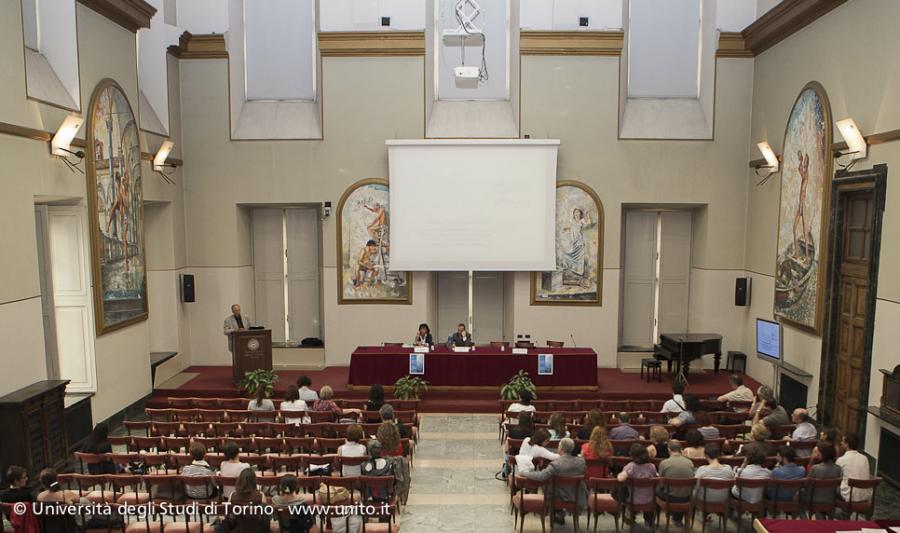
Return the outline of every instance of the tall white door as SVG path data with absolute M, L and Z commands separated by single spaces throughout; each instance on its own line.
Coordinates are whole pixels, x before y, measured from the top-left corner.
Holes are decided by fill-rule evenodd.
M 659 288 L 658 333 L 687 333 L 688 320 L 692 215 L 691 211 L 666 211 L 660 213 L 660 239 Z
M 625 217 L 625 233 L 621 329 L 621 339 L 620 344 L 624 346 L 643 347 L 653 343 L 653 337 L 655 310 L 657 235 L 658 212 L 646 211 L 628 211 Z
M 35 210 L 35 225 L 42 313 L 47 375 L 47 379 L 59 379 L 60 374 L 55 319 L 52 272 L 51 264 L 48 207 L 43 205 L 36 205 Z

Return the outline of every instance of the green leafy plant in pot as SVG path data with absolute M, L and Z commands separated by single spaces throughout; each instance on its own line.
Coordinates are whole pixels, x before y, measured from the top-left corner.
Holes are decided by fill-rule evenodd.
M 428 382 L 420 377 L 407 375 L 398 379 L 394 385 L 394 391 L 393 391 L 395 398 L 402 400 L 419 399 L 420 390 L 427 391 L 428 389 Z
M 247 396 L 255 396 L 260 387 L 264 387 L 266 397 L 270 397 L 273 393 L 274 387 L 278 379 L 278 375 L 272 370 L 259 369 L 246 372 L 244 376 L 238 385 L 239 389 L 244 392 Z
M 521 391 L 526 390 L 531 391 L 532 397 L 537 399 L 536 388 L 527 371 L 520 370 L 512 376 L 508 382 L 501 387 L 500 391 L 501 399 L 508 400 L 514 400 L 518 399 Z

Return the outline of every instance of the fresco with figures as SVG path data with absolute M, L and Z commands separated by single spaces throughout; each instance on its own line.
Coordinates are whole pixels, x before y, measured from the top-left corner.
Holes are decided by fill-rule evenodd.
M 602 280 L 603 212 L 602 204 L 595 192 L 586 185 L 576 181 L 561 181 L 556 186 L 556 271 L 532 273 L 532 304 L 585 305 L 601 305 Z
M 390 225 L 389 191 L 386 179 L 371 178 L 356 183 L 345 192 L 338 206 L 338 279 L 339 303 L 411 303 L 411 281 L 408 273 L 391 271 L 390 266 Z
M 821 327 L 822 297 L 824 282 L 825 247 L 827 238 L 828 210 L 832 173 L 831 140 L 832 125 L 830 109 L 826 93 L 818 83 L 810 82 L 800 93 L 789 116 L 784 139 L 782 160 L 780 213 L 778 225 L 774 315 L 787 322 L 818 333 Z
M 147 318 L 148 313 L 144 249 L 144 230 L 141 161 L 138 124 L 123 90 L 113 80 L 103 80 L 96 89 L 91 101 L 88 128 L 88 193 L 91 234 L 95 311 L 97 333 L 101 334 Z

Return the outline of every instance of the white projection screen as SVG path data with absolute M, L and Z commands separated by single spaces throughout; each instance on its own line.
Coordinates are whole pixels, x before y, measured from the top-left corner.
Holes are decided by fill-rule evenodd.
M 387 140 L 389 163 L 391 270 L 406 271 L 547 271 L 555 269 L 555 199 L 558 140 L 517 140 Z

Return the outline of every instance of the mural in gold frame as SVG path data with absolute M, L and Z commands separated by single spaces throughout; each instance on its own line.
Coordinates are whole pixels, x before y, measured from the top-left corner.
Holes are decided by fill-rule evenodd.
M 774 315 L 784 322 L 818 334 L 821 330 L 826 270 L 826 250 L 832 175 L 832 120 L 828 96 L 819 82 L 809 82 L 801 91 L 795 101 L 787 122 L 783 146 L 779 216 L 776 254 Z
M 140 141 L 137 121 L 123 89 L 112 79 L 104 79 L 96 86 L 88 108 L 87 137 L 87 194 L 92 258 L 93 295 L 96 332 L 98 336 L 147 319 L 148 315 L 144 245 L 144 228 Z
M 563 305 L 567 306 L 602 305 L 604 214 L 603 205 L 598 195 L 586 184 L 572 180 L 562 180 L 557 183 L 556 194 L 556 270 L 549 272 L 531 272 L 531 305 Z
M 337 260 L 338 304 L 412 304 L 412 274 L 407 272 L 390 271 L 390 216 L 388 180 L 380 178 L 367 178 L 354 183 L 342 195 L 337 208 Z

